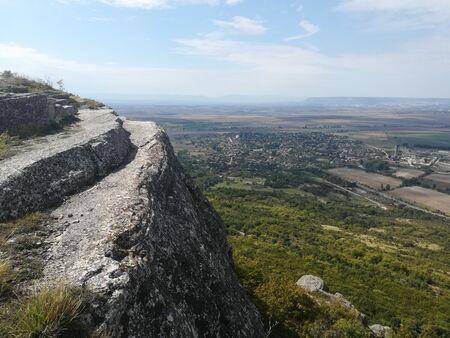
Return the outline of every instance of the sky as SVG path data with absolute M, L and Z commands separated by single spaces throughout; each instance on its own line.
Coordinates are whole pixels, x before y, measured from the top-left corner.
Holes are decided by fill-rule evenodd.
M 134 99 L 162 96 L 196 96 L 217 97 L 238 95 L 265 98 L 293 98 L 333 96 L 394 97 L 450 97 L 450 0 L 0 0 L 0 68 L 54 81 L 63 79 L 67 90 L 90 97 Z

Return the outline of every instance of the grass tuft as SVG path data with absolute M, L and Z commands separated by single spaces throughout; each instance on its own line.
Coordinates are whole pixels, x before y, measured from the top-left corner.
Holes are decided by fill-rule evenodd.
M 0 300 L 7 296 L 11 294 L 14 286 L 15 274 L 13 270 L 12 266 L 10 262 L 6 260 L 1 260 L 0 263 Z
M 65 335 L 69 335 L 73 332 L 77 332 L 78 320 L 82 311 L 82 296 L 80 291 L 64 287 L 53 289 L 35 290 L 31 297 L 21 299 L 16 302 L 3 307 L 0 312 L 0 325 L 7 335 L 15 338 L 36 337 L 42 338 L 59 337 Z
M 12 147 L 17 141 L 16 139 L 10 136 L 6 133 L 1 133 L 0 136 L 0 160 L 2 160 L 12 155 Z

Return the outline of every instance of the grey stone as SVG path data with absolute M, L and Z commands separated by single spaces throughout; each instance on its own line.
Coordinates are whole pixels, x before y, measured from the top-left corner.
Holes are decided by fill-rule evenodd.
M 370 330 L 377 336 L 375 337 L 390 338 L 392 335 L 392 330 L 390 327 L 381 325 L 379 324 L 369 325 Z
M 63 125 L 66 121 L 73 120 L 77 112 L 77 104 L 69 99 L 69 95 L 65 94 L 66 99 L 56 99 L 51 95 L 59 95 L 55 93 L 46 93 L 36 94 L 30 93 L 16 94 L 11 93 L 0 96 L 0 133 L 4 132 L 8 132 L 13 135 L 21 132 L 25 130 L 43 130 Z
M 128 155 L 131 149 L 129 134 L 122 126 L 122 121 L 117 119 L 110 109 L 101 110 L 83 110 L 79 112 L 80 122 L 72 126 L 67 132 L 47 136 L 33 140 L 34 143 L 28 144 L 23 151 L 16 155 L 0 162 L 0 221 L 5 219 L 18 217 L 30 212 L 48 207 L 61 202 L 69 195 L 100 178 L 104 176 L 121 165 Z
M 310 275 L 303 275 L 296 283 L 296 285 L 300 286 L 307 290 L 311 292 L 319 291 L 323 291 L 325 287 L 324 281 L 320 278 L 316 276 Z
M 65 284 L 82 287 L 97 296 L 86 310 L 84 322 L 96 334 L 113 337 L 266 337 L 259 314 L 241 287 L 233 269 L 230 246 L 226 243 L 226 233 L 222 221 L 206 199 L 178 163 L 166 133 L 153 123 L 125 121 L 124 127 L 130 134 L 132 146 L 125 164 L 97 182 L 94 186 L 70 197 L 52 212 L 54 216 L 71 214 L 75 215 L 86 214 L 77 224 L 67 224 L 61 232 L 55 231 L 50 237 L 43 278 L 35 283 L 44 287 Z M 58 221 L 51 221 L 50 228 L 62 228 Z

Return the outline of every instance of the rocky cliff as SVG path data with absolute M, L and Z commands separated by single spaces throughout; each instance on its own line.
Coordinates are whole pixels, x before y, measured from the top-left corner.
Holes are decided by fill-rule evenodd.
M 64 285 L 81 289 L 92 296 L 82 314 L 83 324 L 90 333 L 105 337 L 265 337 L 259 314 L 242 289 L 233 269 L 231 253 L 222 221 L 178 163 L 167 134 L 155 124 L 120 120 L 109 109 L 85 110 L 78 112 L 79 121 L 61 133 L 31 141 L 13 157 L 0 162 L 0 217 L 6 220 L 40 210 L 47 215 L 39 239 L 40 250 L 29 251 L 43 266 L 39 279 L 23 284 L 49 289 Z

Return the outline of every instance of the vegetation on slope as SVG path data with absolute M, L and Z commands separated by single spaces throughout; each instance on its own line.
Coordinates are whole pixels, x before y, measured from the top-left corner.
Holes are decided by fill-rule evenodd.
M 418 211 L 393 205 L 375 195 L 358 196 L 334 187 L 326 181 L 354 189 L 354 185 L 330 176 L 325 171 L 336 158 L 335 145 L 343 142 L 340 149 L 352 151 L 358 157 L 370 158 L 360 145 L 338 141 L 319 135 L 309 138 L 302 136 L 257 135 L 232 138 L 228 135 L 183 139 L 179 158 L 183 165 L 196 180 L 225 222 L 234 251 L 234 258 L 240 280 L 264 316 L 266 323 L 280 322 L 272 330 L 274 337 L 340 336 L 361 337 L 366 333 L 349 330 L 357 327 L 351 315 L 330 310 L 323 303 L 313 308 L 313 315 L 297 310 L 310 306 L 309 298 L 297 295 L 295 283 L 302 275 L 311 274 L 323 278 L 332 292 L 340 292 L 366 315 L 370 324 L 378 323 L 392 327 L 397 337 L 450 337 L 450 264 L 450 229 L 447 221 Z M 335 333 L 336 325 L 342 330 L 339 334 Z
M 53 84 L 50 80 L 46 79 L 33 79 L 29 77 L 12 72 L 8 70 L 4 70 L 0 75 L 0 92 L 5 91 L 5 92 L 14 91 L 24 92 L 41 93 L 47 90 L 53 90 Z M 61 83 L 63 82 L 58 81 L 58 84 Z
M 40 249 L 42 245 L 37 233 L 46 230 L 41 226 L 43 219 L 43 215 L 39 213 L 32 213 L 20 219 L 0 224 L 0 337 L 11 337 L 22 338 L 37 337 L 41 338 L 84 335 L 77 320 L 82 310 L 82 296 L 79 291 L 64 287 L 52 289 L 34 290 L 30 295 L 23 286 L 26 282 L 39 277 L 41 273 L 42 267 L 39 257 L 42 253 Z
M 448 230 L 427 219 L 418 220 L 418 224 L 410 223 L 410 218 L 421 217 L 408 210 L 382 212 L 370 206 L 354 204 L 358 201 L 346 201 L 333 193 L 319 199 L 312 196 L 282 192 L 273 193 L 230 189 L 215 189 L 207 193 L 209 198 L 226 223 L 234 249 L 234 259 L 243 285 L 258 304 L 263 304 L 270 297 L 281 297 L 278 293 L 262 295 L 257 291 L 271 279 L 289 281 L 288 285 L 293 285 L 298 278 L 305 274 L 319 275 L 326 281 L 332 291 L 342 293 L 361 311 L 367 315 L 370 323 L 379 323 L 393 327 L 399 332 L 405 330 L 413 337 L 418 336 L 431 326 L 439 337 L 441 332 L 448 334 L 448 314 L 450 310 L 449 276 L 446 274 L 449 256 L 444 250 L 446 243 L 441 236 Z M 413 240 L 418 234 L 424 235 L 435 244 L 434 250 L 424 249 L 424 243 L 418 243 Z M 280 319 L 280 330 L 291 325 Z M 297 329 L 289 334 L 280 336 L 294 336 Z M 263 305 L 262 312 L 269 313 Z M 304 327 L 301 320 L 297 325 Z M 355 216 L 355 208 L 360 211 Z
M 12 147 L 18 143 L 18 139 L 11 137 L 6 133 L 0 133 L 0 161 L 12 155 L 13 153 Z

